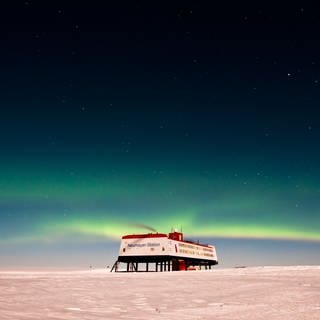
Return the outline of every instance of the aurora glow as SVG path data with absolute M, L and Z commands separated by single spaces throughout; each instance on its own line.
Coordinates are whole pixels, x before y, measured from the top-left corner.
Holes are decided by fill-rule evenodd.
M 150 157 L 136 166 L 116 162 L 91 160 L 90 171 L 83 164 L 71 159 L 62 163 L 41 162 L 45 159 L 29 161 L 19 167 L 7 163 L 2 166 L 1 179 L 2 194 L 0 204 L 0 210 L 7 215 L 2 216 L 0 249 L 3 253 L 3 260 L 15 265 L 21 260 L 32 265 L 37 261 L 44 265 L 57 263 L 59 255 L 69 257 L 64 260 L 70 264 L 84 265 L 89 255 L 91 260 L 101 265 L 105 259 L 111 262 L 117 252 L 118 239 L 124 234 L 131 233 L 149 232 L 132 225 L 135 223 L 143 223 L 152 226 L 160 232 L 167 232 L 173 227 L 181 227 L 187 237 L 195 239 L 204 238 L 211 243 L 217 243 L 218 239 L 235 239 L 236 243 L 241 239 L 261 239 L 296 240 L 320 243 L 319 194 L 316 182 L 312 179 L 301 176 L 287 176 L 287 171 L 280 174 L 274 174 L 272 169 L 266 167 L 266 171 L 249 170 L 243 166 L 235 172 L 230 162 L 218 166 L 221 170 L 216 170 L 217 160 L 214 165 L 199 161 L 184 161 L 184 166 L 179 168 L 170 162 L 160 162 Z M 273 263 L 296 261 L 294 255 L 283 260 L 278 255 L 269 257 L 272 248 L 259 259 L 258 247 L 253 253 L 249 248 L 246 264 L 273 261 Z M 104 251 L 108 242 L 114 246 L 108 250 L 113 257 L 105 258 L 103 254 L 96 252 L 94 257 L 80 249 L 89 246 L 94 246 Z M 230 255 L 236 245 L 229 242 L 229 246 L 219 256 L 227 256 L 225 264 L 238 263 L 235 257 Z M 311 253 L 318 248 L 313 245 L 309 251 L 304 247 L 299 254 L 302 260 L 317 261 Z M 11 247 L 10 252 L 21 252 L 17 258 L 6 253 Z M 67 253 L 75 250 L 74 246 L 78 247 L 76 257 Z M 33 248 L 26 258 L 24 253 L 27 248 Z M 206 166 L 206 170 L 198 171 L 197 166 Z M 40 252 L 35 258 L 31 258 L 36 252 Z M 294 241 L 292 247 L 298 247 Z M 309 256 L 303 256 L 309 252 Z
M 143 222 L 165 233 L 172 227 L 181 227 L 191 237 L 220 237 L 307 240 L 320 241 L 319 217 L 314 216 L 314 207 L 318 202 L 318 191 L 310 185 L 301 192 L 296 190 L 296 181 L 285 182 L 277 181 L 267 182 L 265 177 L 252 173 L 251 177 L 246 177 L 246 186 L 240 181 L 244 178 L 232 177 L 226 170 L 224 179 L 215 172 L 200 176 L 186 172 L 175 173 L 171 168 L 156 178 L 146 164 L 139 174 L 129 171 L 119 174 L 100 173 L 98 177 L 83 174 L 80 167 L 70 176 L 62 172 L 49 175 L 50 169 L 37 170 L 37 177 L 31 169 L 28 173 L 19 171 L 7 172 L 7 178 L 2 180 L 2 185 L 6 185 L 7 194 L 1 200 L 2 211 L 10 209 L 6 225 L 1 232 L 7 242 L 27 238 L 31 240 L 50 239 L 54 241 L 69 235 L 80 235 L 118 239 L 123 233 L 144 232 L 129 224 Z M 18 177 L 23 178 L 23 184 L 17 183 Z M 24 230 L 26 220 L 29 227 Z M 41 177 L 46 177 L 45 182 Z M 295 206 L 298 201 L 300 206 Z

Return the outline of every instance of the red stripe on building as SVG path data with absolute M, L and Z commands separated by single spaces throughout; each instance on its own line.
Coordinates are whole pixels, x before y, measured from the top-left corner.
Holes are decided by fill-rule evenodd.
M 165 238 L 169 237 L 165 234 L 158 233 L 156 234 L 138 234 L 126 235 L 121 238 L 123 239 L 131 239 L 148 238 Z

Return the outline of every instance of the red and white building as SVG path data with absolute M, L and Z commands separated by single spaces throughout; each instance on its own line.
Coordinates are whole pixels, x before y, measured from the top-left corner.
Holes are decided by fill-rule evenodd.
M 156 233 L 126 235 L 122 237 L 120 247 L 118 258 L 111 271 L 121 271 L 120 264 L 125 262 L 126 268 L 124 271 L 166 271 L 191 270 L 201 269 L 202 267 L 211 269 L 211 266 L 218 263 L 216 251 L 214 246 L 186 240 L 183 239 L 183 233 L 175 230 L 168 234 Z

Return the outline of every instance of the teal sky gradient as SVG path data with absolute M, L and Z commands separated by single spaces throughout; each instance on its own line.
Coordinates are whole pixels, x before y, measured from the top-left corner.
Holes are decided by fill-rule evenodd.
M 125 4 L 106 1 L 91 5 L 37 1 L 22 2 L 16 5 L 9 2 L 3 5 L 1 49 L 0 98 L 0 265 L 51 264 L 86 265 L 91 258 L 99 264 L 111 263 L 118 251 L 119 239 L 123 234 L 146 232 L 133 225 L 140 224 L 148 225 L 164 233 L 175 227 L 182 228 L 186 237 L 215 243 L 224 265 L 263 263 L 320 263 L 320 61 L 319 22 L 318 11 L 310 5 L 300 8 L 294 4 L 268 3 L 257 7 L 238 2 L 232 5 L 222 2 L 129 2 Z M 245 251 L 239 250 L 239 243 L 243 244 Z

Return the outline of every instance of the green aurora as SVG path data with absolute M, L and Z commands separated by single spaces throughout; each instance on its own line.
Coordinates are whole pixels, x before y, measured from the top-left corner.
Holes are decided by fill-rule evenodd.
M 223 172 L 212 171 L 180 170 L 167 166 L 167 169 L 155 170 L 146 166 L 136 171 L 131 168 L 122 169 L 109 163 L 95 163 L 95 175 L 79 165 L 71 170 L 65 165 L 24 169 L 14 168 L 2 172 L 1 186 L 2 192 L 0 205 L 7 216 L 0 227 L 2 236 L 0 241 L 4 243 L 31 242 L 40 240 L 52 242 L 67 238 L 85 237 L 89 242 L 98 239 L 118 239 L 122 234 L 148 232 L 135 226 L 140 223 L 152 226 L 159 232 L 167 232 L 174 227 L 182 228 L 187 236 L 195 238 L 251 238 L 320 241 L 320 220 L 317 212 L 319 190 L 306 180 L 301 184 L 301 177 L 273 177 L 265 173 L 252 171 L 245 174 L 231 172 L 227 167 Z M 107 171 L 112 167 L 117 169 Z

